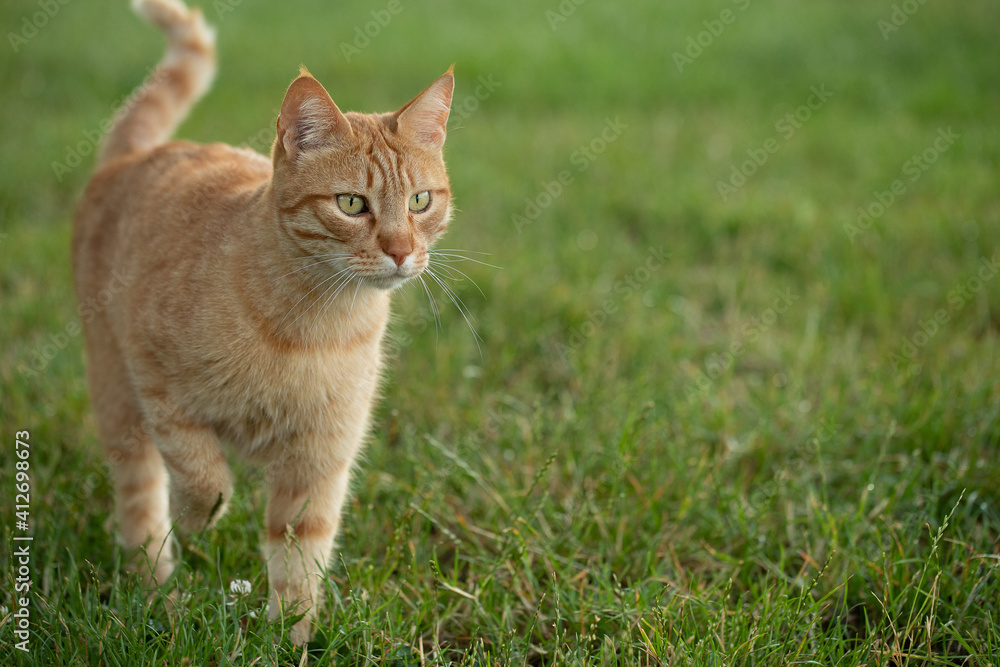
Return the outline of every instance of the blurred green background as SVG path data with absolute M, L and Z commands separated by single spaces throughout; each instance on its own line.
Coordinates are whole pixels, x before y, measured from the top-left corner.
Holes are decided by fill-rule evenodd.
M 724 1 L 358 2 L 216 0 L 201 3 L 220 40 L 218 81 L 177 134 L 185 139 L 245 144 L 266 153 L 284 90 L 304 63 L 345 111 L 397 109 L 455 62 L 456 89 L 446 151 L 458 213 L 442 245 L 501 268 L 461 262 L 453 282 L 483 342 L 439 290 L 440 323 L 419 285 L 398 294 L 385 393 L 338 547 L 315 661 L 345 664 L 755 664 L 985 664 L 1000 651 L 997 616 L 1000 515 L 1000 282 L 995 275 L 1000 237 L 1000 69 L 997 3 Z M 260 472 L 242 466 L 235 507 L 214 534 L 186 538 L 180 588 L 191 593 L 181 611 L 142 604 L 143 592 L 122 574 L 107 518 L 113 502 L 88 406 L 69 263 L 70 220 L 89 173 L 100 128 L 163 53 L 163 39 L 119 2 L 13 0 L 0 5 L 0 323 L 3 441 L 12 453 L 14 430 L 31 429 L 36 593 L 34 654 L 15 654 L 23 664 L 138 664 L 290 662 L 291 653 L 257 617 L 267 580 L 256 553 L 263 497 Z M 219 595 L 235 577 L 253 581 L 254 593 L 227 606 Z M 13 525 L 12 490 L 0 502 L 2 526 Z M 0 651 L 13 655 L 9 622 L 0 632 Z M 6 581 L 0 601 L 10 609 L 14 582 Z M 3 454 L 4 480 L 13 479 L 12 455 Z

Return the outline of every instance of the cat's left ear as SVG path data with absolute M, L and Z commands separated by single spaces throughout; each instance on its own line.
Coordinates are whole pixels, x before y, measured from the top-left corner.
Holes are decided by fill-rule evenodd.
M 412 100 L 395 113 L 399 132 L 417 143 L 438 151 L 443 145 L 446 137 L 446 127 L 453 95 L 454 86 L 453 65 L 448 71 Z

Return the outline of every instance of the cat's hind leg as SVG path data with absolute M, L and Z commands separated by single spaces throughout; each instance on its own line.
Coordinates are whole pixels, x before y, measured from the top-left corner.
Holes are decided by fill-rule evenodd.
M 96 318 L 87 331 L 88 377 L 99 436 L 103 444 L 115 491 L 116 514 L 123 546 L 130 552 L 134 551 L 133 567 L 158 584 L 163 584 L 172 572 L 174 564 L 170 538 L 170 524 L 168 506 L 168 477 L 164 462 L 151 437 L 150 424 L 145 417 L 134 392 L 128 371 L 114 337 L 101 318 Z

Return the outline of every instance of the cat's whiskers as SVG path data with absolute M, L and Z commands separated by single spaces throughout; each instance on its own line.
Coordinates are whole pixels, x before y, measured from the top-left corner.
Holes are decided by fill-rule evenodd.
M 459 282 L 469 277 L 463 278 L 461 272 L 459 272 L 450 266 L 434 260 L 428 260 L 428 267 L 434 267 L 441 271 L 448 272 L 444 275 L 450 279 Z M 456 273 L 461 274 L 461 275 L 456 275 Z
M 307 342 L 311 338 L 312 334 L 318 323 L 324 319 L 331 306 L 337 299 L 344 289 L 355 280 L 358 280 L 360 287 L 360 279 L 356 276 L 349 273 L 334 285 L 326 289 L 316 302 L 323 298 L 328 292 L 333 292 L 324 302 L 319 311 L 313 320 L 306 335 Z
M 502 267 L 494 265 L 460 254 L 466 252 L 477 254 L 490 257 L 490 253 L 475 251 L 468 251 L 453 249 L 432 249 L 429 254 L 436 258 L 449 258 L 447 259 L 441 259 L 438 261 L 450 262 L 467 261 L 482 265 L 491 268 L 498 269 L 502 269 Z
M 350 270 L 348 267 L 337 272 L 326 278 L 300 297 L 298 301 L 289 309 L 276 328 L 276 332 L 280 332 L 295 324 L 303 315 L 309 311 L 330 288 L 328 288 L 316 299 L 307 307 L 291 322 L 283 330 L 282 325 L 290 314 L 297 308 L 300 303 L 316 290 L 325 284 L 336 279 Z
M 436 302 L 424 279 L 423 274 L 417 276 L 429 300 L 429 303 L 435 324 L 435 340 L 437 343 L 440 327 L 440 313 Z
M 352 315 L 357 296 L 358 293 L 362 284 L 362 280 L 359 280 L 354 295 L 353 294 L 351 305 L 348 314 L 348 331 L 349 335 L 353 324 Z
M 487 297 L 478 284 L 467 274 L 456 268 L 444 263 L 440 260 L 429 260 L 428 267 L 433 267 L 440 271 L 448 272 L 447 278 L 456 281 L 468 280 L 480 293 L 485 298 Z M 455 277 L 456 272 L 460 277 Z
M 317 266 L 327 264 L 333 266 L 334 260 L 341 259 L 346 259 L 352 256 L 348 253 L 336 253 L 336 254 L 312 256 L 310 257 L 296 257 L 293 261 L 308 259 L 317 259 L 319 260 L 289 272 L 278 277 L 280 279 L 301 271 Z
M 434 272 L 434 271 L 429 265 L 426 270 L 427 274 L 437 283 L 461 313 L 472 333 L 478 350 L 482 359 L 483 354 L 481 344 L 482 340 L 475 328 L 473 324 L 473 318 L 470 312 L 461 299 L 451 286 L 449 286 L 443 278 Z

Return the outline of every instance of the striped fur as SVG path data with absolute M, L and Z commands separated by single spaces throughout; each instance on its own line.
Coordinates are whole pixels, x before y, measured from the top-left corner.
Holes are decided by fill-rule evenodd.
M 74 222 L 73 259 L 77 296 L 81 304 L 100 297 L 115 280 L 112 298 L 84 322 L 89 382 L 98 428 L 114 477 L 121 537 L 152 581 L 165 583 L 174 565 L 170 534 L 175 525 L 187 531 L 210 527 L 225 511 L 234 487 L 221 442 L 231 443 L 235 453 L 265 466 L 269 495 L 263 544 L 270 582 L 273 617 L 292 605 L 309 612 L 295 630 L 297 641 L 305 640 L 348 490 L 349 477 L 367 431 L 379 381 L 382 341 L 389 313 L 389 292 L 427 268 L 429 247 L 445 231 L 451 214 L 449 185 L 441 153 L 454 83 L 450 70 L 397 112 L 377 115 L 342 113 L 320 84 L 304 70 L 285 93 L 270 159 L 244 149 L 169 141 L 171 133 L 210 84 L 214 71 L 213 35 L 197 10 L 189 10 L 178 0 L 136 0 L 138 13 L 168 34 L 167 56 L 122 110 L 106 140 L 93 177 L 80 202 Z M 352 218 L 336 204 L 339 193 L 365 196 L 369 211 Z M 430 205 L 420 213 L 407 208 L 410 196 L 430 191 Z

